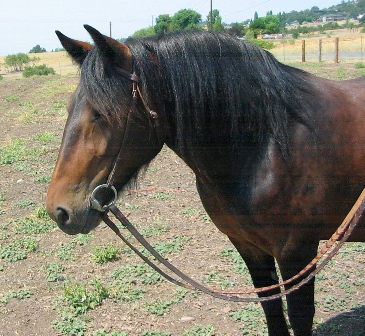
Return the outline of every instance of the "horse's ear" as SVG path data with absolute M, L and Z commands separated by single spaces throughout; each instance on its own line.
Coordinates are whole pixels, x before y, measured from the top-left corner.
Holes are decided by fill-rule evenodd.
M 89 51 L 94 47 L 89 43 L 75 40 L 71 39 L 65 35 L 63 35 L 60 31 L 56 30 L 56 33 L 62 45 L 73 59 L 80 65 L 83 63 Z
M 69 38 L 57 30 L 56 33 L 62 45 L 72 58 L 81 66 L 86 57 L 89 52 L 93 47 L 91 44 L 85 42 L 74 40 L 70 38 Z
M 110 64 L 110 62 L 120 65 L 120 63 L 124 64 L 125 62 L 130 63 L 132 58 L 131 52 L 127 45 L 119 42 L 114 39 L 102 34 L 94 28 L 88 25 L 84 25 L 85 29 L 89 32 L 95 44 L 99 49 L 104 58 L 104 61 Z

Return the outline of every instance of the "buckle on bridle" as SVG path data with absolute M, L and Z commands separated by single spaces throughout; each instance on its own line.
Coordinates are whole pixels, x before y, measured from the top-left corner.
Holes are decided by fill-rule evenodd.
M 117 199 L 117 191 L 115 187 L 111 185 L 107 184 L 103 184 L 98 186 L 92 191 L 90 198 L 90 205 L 91 209 L 93 209 L 103 213 L 108 211 L 111 205 L 115 204 L 115 202 Z M 113 192 L 112 199 L 107 204 L 103 205 L 101 201 L 97 199 L 98 194 L 98 192 L 100 197 L 100 191 L 103 189 L 108 189 Z

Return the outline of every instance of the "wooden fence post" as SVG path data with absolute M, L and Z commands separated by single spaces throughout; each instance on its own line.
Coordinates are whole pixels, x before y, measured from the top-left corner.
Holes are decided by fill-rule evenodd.
M 335 57 L 334 61 L 335 63 L 339 63 L 339 39 L 337 36 L 335 39 Z
M 305 40 L 302 40 L 302 62 L 303 62 L 307 61 L 305 59 L 305 49 L 306 45 L 305 44 Z
M 322 60 L 322 39 L 319 39 L 318 48 L 318 62 L 321 62 Z

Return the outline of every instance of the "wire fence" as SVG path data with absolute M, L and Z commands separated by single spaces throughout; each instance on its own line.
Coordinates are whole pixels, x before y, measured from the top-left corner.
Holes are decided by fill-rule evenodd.
M 283 39 L 275 41 L 275 48 L 269 51 L 274 54 L 279 61 L 289 62 L 307 62 L 305 61 L 317 62 L 332 61 L 337 63 L 343 60 L 364 61 L 365 55 L 365 34 L 356 33 L 349 36 L 339 37 L 311 37 L 307 39 L 289 40 L 291 39 Z

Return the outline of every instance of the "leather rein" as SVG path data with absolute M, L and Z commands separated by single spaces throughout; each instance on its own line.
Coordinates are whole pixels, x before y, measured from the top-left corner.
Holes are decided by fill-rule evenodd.
M 157 140 L 160 142 L 157 129 L 158 125 L 158 114 L 150 109 L 138 86 L 140 79 L 135 73 L 131 73 L 119 68 L 118 73 L 132 82 L 132 103 L 128 115 L 124 134 L 120 149 L 114 163 L 106 184 L 100 185 L 93 190 L 90 199 L 90 207 L 100 212 L 102 220 L 115 232 L 117 236 L 141 258 L 146 263 L 170 282 L 187 289 L 200 291 L 219 299 L 238 302 L 262 302 L 277 299 L 298 289 L 313 279 L 316 274 L 324 268 L 347 240 L 356 226 L 365 209 L 365 188 L 346 217 L 336 231 L 324 245 L 311 262 L 297 274 L 291 278 L 274 285 L 249 290 L 237 291 L 220 291 L 212 290 L 202 285 L 194 280 L 178 269 L 157 252 L 129 221 L 118 208 L 115 203 L 117 199 L 117 191 L 113 185 L 118 164 L 125 146 L 131 123 L 130 116 L 134 111 L 139 97 L 147 113 L 150 125 L 155 129 Z M 111 220 L 107 214 L 110 211 L 116 218 L 157 261 L 166 269 L 174 275 L 171 276 L 154 261 L 144 255 L 122 235 L 116 224 Z M 98 200 L 99 192 L 105 188 L 112 195 L 112 199 L 104 206 L 102 201 Z M 259 294 L 292 285 L 289 289 L 282 289 L 280 293 L 260 297 L 240 296 L 243 295 Z

